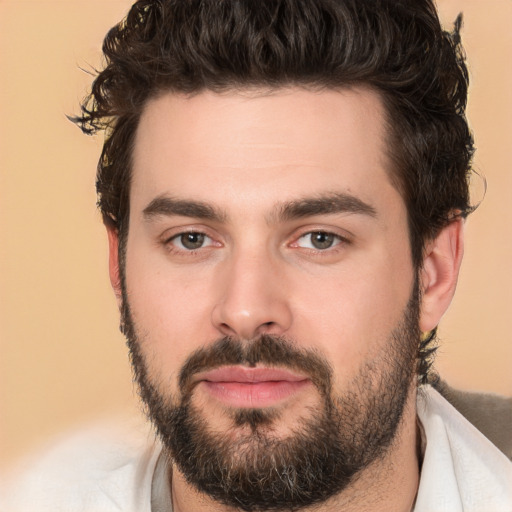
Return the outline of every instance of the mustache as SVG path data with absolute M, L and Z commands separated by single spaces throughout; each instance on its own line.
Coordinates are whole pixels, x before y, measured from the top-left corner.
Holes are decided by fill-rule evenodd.
M 224 337 L 205 347 L 200 348 L 192 353 L 187 359 L 181 369 L 179 376 L 179 388 L 183 396 L 187 396 L 191 392 L 193 385 L 192 381 L 194 374 L 224 366 L 241 365 L 251 367 L 261 364 L 271 367 L 280 367 L 298 371 L 306 375 L 325 397 L 330 393 L 333 370 L 327 361 L 313 350 L 300 349 L 292 342 L 286 338 L 270 335 L 262 335 L 251 341 L 240 340 L 230 337 Z

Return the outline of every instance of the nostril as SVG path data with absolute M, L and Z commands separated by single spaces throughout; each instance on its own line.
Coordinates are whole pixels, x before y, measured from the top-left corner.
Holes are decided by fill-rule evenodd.
M 235 330 L 230 327 L 227 323 L 221 323 L 220 326 L 220 330 L 226 335 L 231 336 L 236 335 L 236 334 Z
M 267 334 L 276 327 L 276 323 L 272 321 L 270 321 L 261 324 L 258 330 L 260 334 L 264 334 L 263 333 Z
M 284 299 L 275 300 L 277 298 L 251 294 L 249 298 L 255 299 L 251 302 L 236 300 L 236 295 L 220 301 L 212 308 L 211 319 L 213 327 L 224 336 L 233 336 L 242 339 L 250 340 L 259 335 L 264 334 L 281 335 L 289 329 L 292 321 L 292 316 L 287 303 Z

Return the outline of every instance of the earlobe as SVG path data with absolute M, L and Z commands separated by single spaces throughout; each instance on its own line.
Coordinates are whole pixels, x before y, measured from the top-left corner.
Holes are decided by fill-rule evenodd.
M 421 302 L 420 326 L 421 332 L 428 332 L 435 328 L 448 308 L 454 295 L 463 254 L 463 222 L 462 218 L 458 218 L 440 231 L 436 238 L 427 244 L 420 276 L 420 281 L 422 293 Z
M 113 288 L 119 306 L 120 308 L 122 300 L 121 285 L 119 263 L 119 239 L 118 232 L 115 228 L 107 227 L 108 242 L 109 248 L 109 274 L 112 288 Z

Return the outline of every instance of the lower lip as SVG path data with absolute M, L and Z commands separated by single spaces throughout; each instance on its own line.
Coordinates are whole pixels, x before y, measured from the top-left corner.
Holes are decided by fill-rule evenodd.
M 275 405 L 295 395 L 310 383 L 308 379 L 297 381 L 283 381 L 241 382 L 220 382 L 202 381 L 209 393 L 214 397 L 225 404 L 233 407 L 248 408 L 261 408 Z

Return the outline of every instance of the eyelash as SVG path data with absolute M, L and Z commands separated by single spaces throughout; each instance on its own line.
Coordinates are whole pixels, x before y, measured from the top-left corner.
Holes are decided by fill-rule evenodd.
M 200 230 L 190 230 L 177 233 L 165 239 L 163 243 L 169 252 L 191 256 L 198 254 L 199 251 L 212 247 L 222 247 L 221 243 L 217 242 L 205 232 Z M 323 249 L 312 247 L 301 247 L 310 254 L 321 257 L 338 252 L 345 246 L 351 243 L 349 239 L 334 232 L 323 229 L 304 231 L 294 238 L 294 241 L 287 246 L 300 249 L 299 241 L 309 236 L 318 235 L 322 235 L 333 238 L 333 245 Z M 175 241 L 187 235 L 197 235 L 211 241 L 207 246 L 202 245 L 193 249 L 188 249 L 185 247 L 180 247 L 176 246 Z M 183 246 L 182 242 L 179 243 Z
M 332 255 L 338 252 L 351 243 L 348 238 L 334 232 L 323 229 L 316 229 L 301 233 L 290 246 L 300 248 L 299 243 L 300 240 L 315 235 L 321 235 L 333 238 L 333 245 L 331 245 L 322 249 L 313 247 L 302 247 L 302 249 L 308 251 L 308 254 L 320 257 Z M 309 243 L 313 246 L 313 241 Z
M 215 245 L 214 239 L 202 231 L 196 230 L 191 230 L 189 231 L 183 231 L 173 235 L 165 240 L 164 244 L 170 252 L 178 252 L 183 254 L 192 255 L 197 253 L 201 249 Z M 207 246 L 202 246 L 195 249 L 188 249 L 184 247 L 177 247 L 174 241 L 183 237 L 187 235 L 197 235 L 201 236 L 205 239 L 208 239 L 214 243 L 210 244 Z M 183 243 L 180 244 L 183 246 Z

